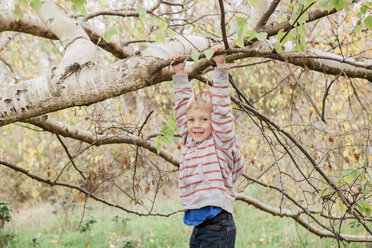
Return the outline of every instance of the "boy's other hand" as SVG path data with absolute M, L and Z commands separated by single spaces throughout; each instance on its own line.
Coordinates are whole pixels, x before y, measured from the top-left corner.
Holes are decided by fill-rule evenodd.
M 185 66 L 185 62 L 180 62 L 182 63 L 175 63 L 177 64 L 173 63 L 171 64 L 172 68 L 178 76 L 180 74 L 185 74 L 185 70 L 184 72 Z M 177 60 L 180 56 L 181 55 L 177 55 L 170 57 L 168 60 L 174 61 Z
M 226 64 L 226 54 L 224 53 L 225 54 L 220 54 L 213 57 L 213 59 L 218 67 L 227 67 Z M 223 44 L 221 43 L 216 43 L 210 48 L 215 52 L 222 50 L 223 50 Z

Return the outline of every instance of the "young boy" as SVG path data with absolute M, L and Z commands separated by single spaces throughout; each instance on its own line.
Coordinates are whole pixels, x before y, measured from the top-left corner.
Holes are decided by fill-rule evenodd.
M 176 74 L 173 78 L 175 90 L 175 105 L 174 112 L 179 131 L 182 136 L 185 147 L 180 159 L 179 182 L 180 198 L 185 210 L 184 223 L 194 227 L 189 243 L 190 247 L 234 247 L 235 243 L 236 229 L 232 215 L 235 196 L 233 184 L 242 173 L 244 166 L 244 160 L 240 153 L 237 139 L 234 128 L 234 120 L 231 111 L 230 89 L 228 78 L 228 69 L 225 62 L 226 54 L 213 56 L 217 66 L 214 71 L 214 82 L 211 93 L 207 91 L 203 91 L 198 94 L 193 94 L 188 81 L 188 75 L 184 73 L 185 63 L 171 65 Z M 213 51 L 221 50 L 222 45 L 212 46 Z M 178 58 L 174 56 L 171 60 Z

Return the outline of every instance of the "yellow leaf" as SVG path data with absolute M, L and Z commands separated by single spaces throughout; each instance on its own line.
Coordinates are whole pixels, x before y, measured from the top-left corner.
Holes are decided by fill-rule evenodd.
M 350 126 L 349 122 L 345 122 L 344 125 L 345 131 L 349 131 L 350 127 Z
M 207 33 L 212 33 L 213 29 L 212 29 L 211 25 L 207 24 L 206 29 Z
M 338 197 L 336 200 L 336 204 L 341 211 L 344 212 L 345 212 L 347 208 L 346 207 L 341 201 Z
M 343 154 L 344 157 L 348 157 L 349 155 L 347 150 L 345 150 L 344 149 Z
M 32 196 L 35 198 L 41 197 L 40 196 L 40 192 L 36 190 L 32 192 Z

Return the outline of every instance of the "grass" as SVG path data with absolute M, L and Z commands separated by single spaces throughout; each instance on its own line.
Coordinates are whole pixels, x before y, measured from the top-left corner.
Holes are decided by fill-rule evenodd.
M 53 208 L 47 204 L 41 205 L 31 210 L 22 212 L 13 218 L 12 222 L 5 227 L 4 233 L 14 233 L 14 238 L 9 241 L 5 247 L 108 247 L 144 247 L 148 248 L 169 247 L 188 247 L 188 242 L 192 227 L 185 226 L 182 222 L 183 214 L 179 213 L 167 218 L 163 217 L 142 217 L 92 203 L 94 208 L 86 211 L 84 221 L 94 218 L 95 221 L 85 233 L 76 230 L 79 225 L 81 214 L 81 207 L 73 211 L 69 210 L 65 215 L 60 211 L 56 215 L 52 214 Z M 321 239 L 305 230 L 291 219 L 274 217 L 241 202 L 236 202 L 234 216 L 237 228 L 236 248 L 259 247 L 338 247 L 337 242 L 331 239 Z M 171 211 L 180 208 L 179 201 L 169 200 L 156 210 Z M 369 247 L 365 244 L 346 244 L 346 247 Z M 347 233 L 358 233 L 357 229 L 348 229 Z

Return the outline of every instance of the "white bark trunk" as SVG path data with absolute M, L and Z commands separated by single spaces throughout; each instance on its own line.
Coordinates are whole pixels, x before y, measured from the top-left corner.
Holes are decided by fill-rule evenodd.
M 49 85 L 51 93 L 55 96 L 59 96 L 63 87 L 64 79 L 70 72 L 73 69 L 75 70 L 82 66 L 93 62 L 97 54 L 97 48 L 90 40 L 84 29 L 79 24 L 60 12 L 55 3 L 49 0 L 43 1 L 42 7 L 38 12 L 40 18 L 48 29 L 56 35 L 65 49 L 63 57 L 57 68 L 53 71 L 50 77 Z M 71 68 L 73 65 L 75 68 Z
M 57 36 L 50 31 L 42 22 L 40 19 L 33 16 L 25 15 L 23 20 L 19 22 L 17 21 L 13 12 L 8 10 L 6 11 L 0 11 L 0 32 L 7 31 L 15 31 L 29 34 L 49 39 L 57 39 Z M 81 23 L 81 25 L 94 43 L 97 44 L 104 49 L 110 52 L 117 57 L 123 59 L 131 56 L 134 54 L 134 50 L 127 46 L 123 46 L 115 37 L 107 44 L 102 38 L 102 32 L 98 31 L 91 26 L 87 23 Z
M 65 79 L 59 96 L 52 96 L 49 88 L 50 80 L 45 76 L 0 89 L 0 126 L 28 118 L 74 106 L 87 105 L 104 100 L 111 97 L 118 96 L 124 93 L 140 89 L 152 84 L 159 83 L 159 80 L 150 80 L 155 66 L 160 60 L 152 57 L 143 58 L 139 57 L 134 57 L 123 61 L 120 61 L 114 64 L 100 67 L 95 66 L 79 68 L 69 77 Z

